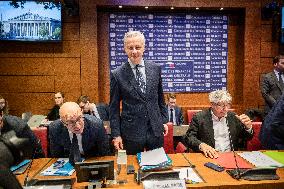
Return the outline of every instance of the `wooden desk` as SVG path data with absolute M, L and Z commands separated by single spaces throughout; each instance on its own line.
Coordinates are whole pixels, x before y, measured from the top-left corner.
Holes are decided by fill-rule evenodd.
M 280 176 L 280 180 L 255 181 L 237 180 L 230 177 L 225 171 L 220 173 L 203 166 L 204 162 L 215 162 L 211 159 L 206 158 L 200 153 L 190 153 L 185 155 L 195 166 L 196 164 L 196 169 L 199 174 L 205 181 L 205 183 L 193 184 L 189 184 L 186 186 L 191 188 L 210 189 L 263 189 L 280 189 L 284 188 L 284 168 L 278 169 L 276 173 Z M 134 175 L 126 175 L 126 167 L 122 167 L 121 173 L 117 176 L 119 180 L 126 179 L 128 183 L 121 185 L 113 186 L 112 188 L 142 189 L 144 187 L 134 182 Z M 188 164 L 184 157 L 180 154 L 169 154 L 169 155 L 173 161 L 173 166 L 175 167 L 188 165 Z M 128 164 L 133 164 L 137 172 L 138 164 L 136 156 L 128 156 Z M 89 184 L 85 182 L 83 183 L 75 183 L 72 188 L 78 189 L 83 188 Z M 113 160 L 117 159 L 113 156 L 106 156 L 108 157 L 94 158 L 89 160 Z M 38 166 L 43 164 L 34 163 L 31 170 L 29 175 L 33 175 L 39 167 Z M 40 179 L 45 178 L 46 180 L 47 177 L 36 175 L 35 178 Z M 56 159 L 52 159 L 45 168 L 52 164 Z M 25 178 L 21 176 L 17 176 L 21 183 L 24 183 L 21 179 Z M 70 178 L 76 177 L 76 173 L 74 173 Z M 51 176 L 50 179 L 54 178 L 56 177 Z M 115 164 L 115 169 L 117 168 Z
M 181 136 L 185 135 L 189 127 L 189 125 L 183 125 L 181 126 L 173 126 L 173 134 L 174 138 L 176 136 Z

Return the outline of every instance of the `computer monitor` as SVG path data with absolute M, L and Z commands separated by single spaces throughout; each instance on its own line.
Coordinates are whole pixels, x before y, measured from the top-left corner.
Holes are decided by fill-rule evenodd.
M 114 180 L 114 162 L 113 160 L 111 161 L 101 161 L 81 162 L 76 162 L 75 165 L 76 174 L 77 178 L 77 182 L 88 182 L 92 180 L 100 180 L 105 179 L 110 180 Z

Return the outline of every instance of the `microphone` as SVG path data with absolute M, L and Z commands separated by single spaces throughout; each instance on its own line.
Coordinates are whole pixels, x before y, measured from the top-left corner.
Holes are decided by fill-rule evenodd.
M 35 144 L 35 149 L 33 151 L 31 161 L 28 166 L 27 169 L 27 173 L 24 180 L 24 186 L 28 186 L 29 182 L 29 172 L 33 163 L 34 157 L 35 159 L 35 155 L 37 151 L 38 149 L 39 151 L 38 147 L 41 143 L 39 139 L 38 138 L 36 145 Z
M 236 169 L 235 169 L 237 173 L 236 179 L 238 179 L 238 181 L 241 177 L 240 172 L 240 168 L 239 168 L 236 156 L 236 152 L 235 152 L 232 140 L 232 136 L 231 136 L 228 120 L 226 116 L 226 122 L 228 129 L 229 139 L 230 147 L 233 153 L 236 166 Z

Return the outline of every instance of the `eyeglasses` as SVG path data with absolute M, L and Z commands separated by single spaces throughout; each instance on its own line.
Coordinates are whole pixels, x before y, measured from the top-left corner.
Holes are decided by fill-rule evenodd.
M 225 109 L 225 108 L 228 109 L 231 107 L 231 104 L 227 104 L 215 103 L 215 104 L 218 108 Z
M 81 118 L 85 118 L 83 116 L 79 116 L 76 120 L 71 120 L 67 122 L 66 122 L 61 119 L 62 124 L 67 127 L 69 126 L 73 127 L 77 125 L 76 124 L 81 122 L 83 119 Z

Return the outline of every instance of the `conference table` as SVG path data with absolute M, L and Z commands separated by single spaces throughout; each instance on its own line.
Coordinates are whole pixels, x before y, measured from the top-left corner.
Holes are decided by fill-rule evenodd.
M 236 180 L 226 173 L 226 171 L 221 172 L 217 172 L 206 167 L 204 165 L 205 162 L 214 162 L 214 160 L 207 158 L 201 153 L 187 153 L 183 154 L 168 154 L 171 159 L 172 159 L 174 168 L 180 167 L 189 166 L 189 164 L 185 157 L 193 164 L 196 166 L 196 171 L 201 177 L 204 181 L 203 183 L 191 184 L 187 184 L 187 188 L 214 189 L 251 189 L 269 189 L 273 188 L 278 189 L 284 189 L 284 168 L 278 168 L 277 173 L 280 178 L 279 180 L 248 181 L 246 180 Z M 31 178 L 36 179 L 46 179 L 65 178 L 69 178 L 76 179 L 76 175 L 75 171 L 71 176 L 41 176 L 39 173 L 51 165 L 56 161 L 56 158 L 44 158 L 40 159 L 34 159 L 28 174 L 29 181 Z M 118 180 L 126 180 L 127 182 L 123 184 L 109 186 L 109 188 L 117 188 L 140 189 L 144 188 L 142 184 L 137 184 L 134 180 L 134 174 L 126 175 L 126 166 L 122 166 L 120 173 L 117 177 Z M 138 169 L 138 164 L 136 156 L 127 156 L 127 163 L 134 165 L 136 172 Z M 99 160 L 113 160 L 116 162 L 116 156 L 106 156 L 104 157 L 100 157 L 87 159 L 86 161 Z M 85 188 L 89 183 L 87 182 L 77 183 L 76 180 L 72 187 L 76 189 Z M 23 185 L 27 172 L 27 171 L 23 174 L 17 176 L 19 182 Z M 115 162 L 115 168 L 117 171 L 117 166 Z

